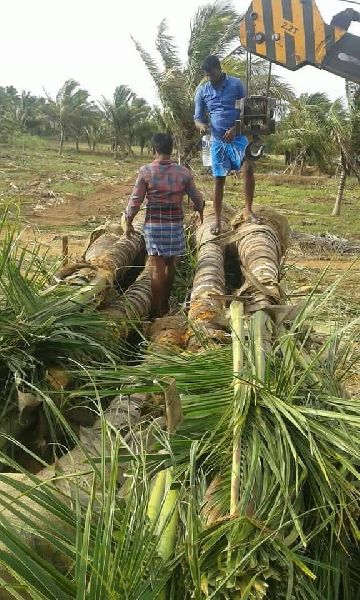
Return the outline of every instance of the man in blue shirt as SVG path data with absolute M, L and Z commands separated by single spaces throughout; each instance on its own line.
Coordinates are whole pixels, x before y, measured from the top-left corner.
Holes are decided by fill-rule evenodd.
M 210 56 L 203 62 L 203 69 L 209 81 L 198 88 L 195 97 L 195 112 L 194 119 L 196 128 L 202 133 L 206 131 L 208 115 L 210 119 L 211 131 L 211 156 L 212 170 L 215 181 L 214 206 L 215 216 L 215 225 L 211 231 L 217 235 L 221 229 L 221 214 L 226 176 L 233 170 L 239 170 L 244 164 L 244 185 L 245 205 L 244 214 L 247 219 L 254 217 L 252 210 L 255 182 L 252 163 L 245 159 L 245 151 L 249 141 L 245 136 L 236 136 L 236 121 L 240 115 L 240 101 L 246 94 L 244 86 L 240 79 L 229 76 L 222 72 L 219 59 L 215 56 Z

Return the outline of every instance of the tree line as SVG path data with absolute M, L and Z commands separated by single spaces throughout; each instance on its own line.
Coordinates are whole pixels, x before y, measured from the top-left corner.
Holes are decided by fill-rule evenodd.
M 91 100 L 89 92 L 81 87 L 78 81 L 70 79 L 63 84 L 54 98 L 47 94 L 42 98 L 25 91 L 19 93 L 14 86 L 0 87 L 0 141 L 7 142 L 15 133 L 25 133 L 42 136 L 57 136 L 59 140 L 59 154 L 62 154 L 65 141 L 74 140 L 78 152 L 80 141 L 86 141 L 90 150 L 95 150 L 97 143 L 105 143 L 111 145 L 115 155 L 120 151 L 124 153 L 131 153 L 133 144 L 137 143 L 143 150 L 151 136 L 152 132 L 158 130 L 153 109 L 144 98 L 139 97 L 127 86 L 121 85 L 116 88 L 111 100 L 104 98 L 99 102 Z

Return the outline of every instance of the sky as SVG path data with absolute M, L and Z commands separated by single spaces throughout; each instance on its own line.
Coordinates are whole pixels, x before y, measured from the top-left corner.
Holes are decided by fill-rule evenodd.
M 202 0 L 1 0 L 2 23 L 0 41 L 0 86 L 13 85 L 19 90 L 24 89 L 43 96 L 45 90 L 53 96 L 67 79 L 73 78 L 89 91 L 93 99 L 111 98 L 116 85 L 127 84 L 140 96 L 145 97 L 151 104 L 157 101 L 156 91 L 151 78 L 136 51 L 131 38 L 132 34 L 150 53 L 155 54 L 154 42 L 158 24 L 165 17 L 179 47 L 181 55 L 185 60 L 191 19 Z M 324 90 L 334 99 L 344 94 L 344 81 L 340 78 L 314 68 L 306 67 L 295 73 L 279 67 L 276 72 L 291 83 L 297 93 Z M 316 0 L 325 21 L 329 22 L 334 14 L 353 4 L 337 0 Z M 234 7 L 240 12 L 245 12 L 251 0 L 233 0 Z M 360 22 L 352 25 L 350 31 L 360 36 Z

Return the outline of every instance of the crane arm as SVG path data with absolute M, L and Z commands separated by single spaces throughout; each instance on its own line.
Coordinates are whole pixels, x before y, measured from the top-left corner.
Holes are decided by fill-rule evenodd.
M 346 9 L 334 17 L 330 25 L 325 23 L 317 6 L 315 0 L 253 0 L 240 24 L 240 37 L 241 45 L 254 54 L 271 61 L 291 70 L 296 70 L 306 65 L 311 65 L 360 84 L 360 38 L 347 31 L 353 21 L 360 21 L 360 13 L 353 9 Z

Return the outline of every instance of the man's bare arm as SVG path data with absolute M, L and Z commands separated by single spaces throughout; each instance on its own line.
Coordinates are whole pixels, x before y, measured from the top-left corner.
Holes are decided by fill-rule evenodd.
M 196 120 L 195 122 L 195 126 L 198 131 L 202 134 L 206 132 L 207 128 L 207 126 L 206 124 Z

